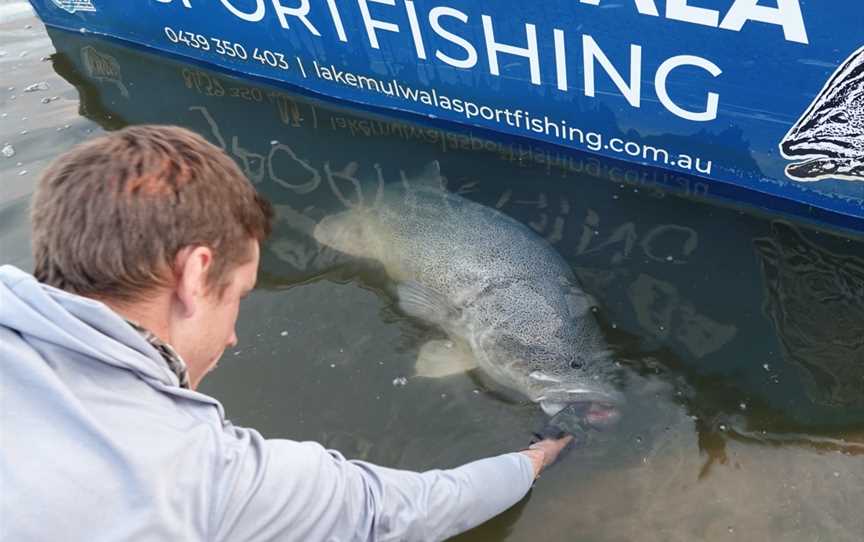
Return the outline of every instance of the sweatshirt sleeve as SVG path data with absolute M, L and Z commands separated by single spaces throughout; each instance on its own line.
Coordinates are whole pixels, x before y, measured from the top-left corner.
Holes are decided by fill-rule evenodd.
M 474 527 L 509 508 L 524 497 L 533 483 L 533 470 L 529 458 L 523 454 L 512 453 L 473 462 L 451 470 L 433 470 L 421 473 L 380 467 L 366 462 L 346 460 L 341 454 L 310 442 L 265 439 L 253 430 L 233 428 L 214 476 L 216 483 L 211 521 L 213 540 L 265 540 L 332 541 L 364 540 L 375 541 L 442 540 Z

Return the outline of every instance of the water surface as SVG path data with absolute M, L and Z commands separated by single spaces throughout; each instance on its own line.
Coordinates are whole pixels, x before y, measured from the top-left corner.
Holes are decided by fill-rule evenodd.
M 859 239 L 704 201 L 710 186 L 680 178 L 678 195 L 659 187 L 660 175 L 584 156 L 564 155 L 528 143 L 500 142 L 352 110 L 264 85 L 80 35 L 45 30 L 21 1 L 0 0 L 0 149 L 11 145 L 13 156 L 0 156 L 0 261 L 31 269 L 27 208 L 36 178 L 52 157 L 101 132 L 139 123 L 173 123 L 198 131 L 233 156 L 259 190 L 277 206 L 277 232 L 264 248 L 259 286 L 242 308 L 238 325 L 239 347 L 229 352 L 201 388 L 221 400 L 234 423 L 256 427 L 267 436 L 316 440 L 352 456 L 395 467 L 422 469 L 454 466 L 485 455 L 522 448 L 543 417 L 534 405 L 504 401 L 471 373 L 438 380 L 411 378 L 419 345 L 438 334 L 397 311 L 380 269 L 320 248 L 309 234 L 320 217 L 374 198 L 377 184 L 409 181 L 434 159 L 439 162 L 449 190 L 498 209 L 531 227 L 564 257 L 600 305 L 599 317 L 627 377 L 622 384 L 629 405 L 620 426 L 570 455 L 542 478 L 528 499 L 499 518 L 463 536 L 460 540 L 851 540 L 861 540 L 864 518 L 860 513 L 864 471 L 864 246 Z

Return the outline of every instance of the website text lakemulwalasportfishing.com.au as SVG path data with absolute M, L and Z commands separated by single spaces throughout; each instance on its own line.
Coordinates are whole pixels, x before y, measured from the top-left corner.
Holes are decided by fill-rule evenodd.
M 473 101 L 441 94 L 435 89 L 420 89 L 406 85 L 394 79 L 386 81 L 337 69 L 333 66 L 322 66 L 313 61 L 314 73 L 318 78 L 339 84 L 429 106 L 463 115 L 468 120 L 481 119 L 528 132 L 545 135 L 572 144 L 578 144 L 591 151 L 605 150 L 657 164 L 676 167 L 686 171 L 710 175 L 713 167 L 712 161 L 616 137 L 609 138 L 598 132 L 585 130 L 571 125 L 565 119 L 552 119 L 548 115 L 536 116 L 524 108 L 503 108 L 489 106 Z
M 629 80 L 615 67 L 598 42 L 581 23 L 573 30 L 541 26 L 529 21 L 535 4 L 525 3 L 524 23 L 519 13 L 509 12 L 502 17 L 515 22 L 515 30 L 490 13 L 469 13 L 452 6 L 410 0 L 294 1 L 285 6 L 282 0 L 221 0 L 222 14 L 239 33 L 233 36 L 204 36 L 193 29 L 165 26 L 165 35 L 172 44 L 214 52 L 226 63 L 247 62 L 277 71 L 280 80 L 296 61 L 303 79 L 309 78 L 304 60 L 269 47 L 271 43 L 240 43 L 250 37 L 251 25 L 263 25 L 261 35 L 278 36 L 278 28 L 291 33 L 292 39 L 317 40 L 335 51 L 342 46 L 345 53 L 360 46 L 381 51 L 379 34 L 389 40 L 384 48 L 402 50 L 417 59 L 408 65 L 443 65 L 460 70 L 480 70 L 494 77 L 501 77 L 500 57 L 507 54 L 522 59 L 531 77 L 525 84 L 549 87 L 554 92 L 583 94 L 587 98 L 595 98 L 595 67 L 598 63 L 633 109 L 641 108 L 643 101 L 643 44 L 629 43 Z M 608 138 L 567 125 L 566 119 L 536 115 L 525 109 L 501 109 L 463 97 L 440 96 L 435 90 L 407 87 L 411 82 L 386 81 L 358 74 L 368 62 L 380 57 L 363 57 L 359 66 L 345 66 L 354 73 L 343 72 L 334 66 L 323 67 L 314 59 L 315 75 L 340 85 L 391 96 L 472 119 L 499 124 L 510 132 L 523 132 L 568 144 L 575 143 L 591 150 L 637 158 L 645 162 L 711 175 L 712 162 L 616 138 Z M 654 0 L 636 0 L 622 3 L 603 0 L 574 0 L 571 7 L 586 16 L 579 21 L 592 21 L 588 11 L 621 6 L 658 26 L 663 19 L 731 37 L 744 31 L 765 33 L 767 40 L 807 46 L 810 40 L 799 0 L 773 0 L 774 6 L 761 5 L 759 0 L 730 0 L 727 6 L 710 8 L 689 5 L 687 0 L 668 1 L 662 14 Z M 695 122 L 715 121 L 721 99 L 719 92 L 707 92 L 704 109 L 687 110 L 673 100 L 667 91 L 668 78 L 687 68 L 717 79 L 724 69 L 711 60 L 687 50 L 662 60 L 653 76 L 658 103 L 675 117 Z M 218 16 L 213 4 L 191 0 L 156 0 L 160 10 L 173 24 L 198 26 L 198 21 L 189 14 L 195 9 L 210 9 L 208 17 Z M 576 57 L 581 57 L 585 84 L 579 90 L 570 83 Z M 310 45 L 307 53 L 318 56 L 320 48 Z M 485 46 L 486 66 L 479 51 Z M 577 43 L 581 43 L 581 55 L 575 54 Z M 656 33 L 667 31 L 659 26 Z

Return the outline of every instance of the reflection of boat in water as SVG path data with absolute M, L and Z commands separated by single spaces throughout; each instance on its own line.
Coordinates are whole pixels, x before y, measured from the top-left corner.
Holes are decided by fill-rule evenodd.
M 752 405 L 761 402 L 799 424 L 843 425 L 864 418 L 864 408 L 823 400 L 834 393 L 831 380 L 813 382 L 778 357 L 785 331 L 764 316 L 761 304 L 773 282 L 764 280 L 752 250 L 754 238 L 765 238 L 770 224 L 763 219 L 690 199 L 669 196 L 661 187 L 676 183 L 679 192 L 703 196 L 706 185 L 657 170 L 509 142 L 487 140 L 475 134 L 448 132 L 391 118 L 367 116 L 285 92 L 281 88 L 240 79 L 89 36 L 48 29 L 58 53 L 53 59 L 56 70 L 79 89 L 82 113 L 109 130 L 136 123 L 173 123 L 194 129 L 225 150 L 277 208 L 277 231 L 263 253 L 262 285 L 292 285 L 312 280 L 345 265 L 344 257 L 319 247 L 309 233 L 321 217 L 376 197 L 378 183 L 402 183 L 430 161 L 439 160 L 450 190 L 510 215 L 539 233 L 572 265 L 589 292 L 596 296 L 615 332 L 638 337 L 640 351 L 665 352 L 667 363 L 715 388 L 718 381 L 735 383 L 729 404 L 718 407 L 736 412 L 742 396 Z M 803 234 L 822 251 L 838 253 L 836 238 Z M 811 343 L 832 338 L 814 327 Z
M 844 407 L 864 407 L 864 337 L 860 331 L 864 319 L 864 260 L 850 255 L 836 254 L 818 246 L 804 238 L 791 226 L 779 222 L 774 224 L 772 236 L 755 240 L 756 246 L 761 257 L 767 291 L 765 311 L 774 323 L 786 358 L 802 369 L 811 399 L 815 402 Z
M 47 25 L 116 38 L 242 74 L 288 84 L 304 91 L 366 107 L 416 115 L 432 123 L 447 122 L 566 149 L 664 170 L 673 176 L 711 184 L 707 194 L 784 211 L 803 211 L 808 204 L 828 211 L 821 219 L 859 228 L 864 218 L 863 150 L 859 144 L 864 118 L 860 28 L 864 28 L 864 4 L 787 1 L 763 5 L 751 0 L 730 0 L 721 7 L 696 7 L 683 2 L 656 2 L 554 1 L 542 2 L 448 0 L 446 4 L 405 0 L 312 1 L 224 0 L 209 5 L 188 0 L 162 0 L 135 5 L 97 0 L 30 0 Z M 788 159 L 807 161 L 790 165 Z

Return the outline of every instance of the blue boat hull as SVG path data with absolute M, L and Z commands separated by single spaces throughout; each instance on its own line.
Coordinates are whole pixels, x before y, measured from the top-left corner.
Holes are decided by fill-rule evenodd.
M 712 192 L 777 209 L 791 202 L 829 211 L 859 229 L 864 212 L 864 3 L 857 0 L 623 0 L 554 0 L 535 4 L 510 0 L 210 0 L 151 0 L 132 2 L 97 0 L 30 0 L 45 23 L 52 26 L 113 37 L 236 72 L 286 83 L 316 94 L 365 106 L 409 113 L 661 169 L 681 177 L 706 181 Z
M 538 148 L 538 143 L 491 141 L 472 133 L 445 131 L 383 116 L 367 115 L 289 93 L 276 85 L 258 84 L 185 62 L 84 35 L 48 29 L 57 53 L 52 59 L 56 72 L 78 89 L 82 115 L 109 131 L 133 124 L 178 124 L 200 133 L 231 156 L 276 210 L 275 232 L 262 251 L 260 285 L 271 288 L 296 285 L 328 276 L 335 280 L 375 280 L 381 274 L 319 245 L 311 232 L 321 218 L 377 199 L 381 186 L 408 183 L 432 160 L 438 160 L 450 191 L 511 216 L 545 238 L 573 268 L 585 288 L 596 297 L 613 343 L 648 353 L 663 349 L 663 363 L 690 382 L 700 382 L 706 396 L 717 397 L 718 386 L 727 381 L 725 410 L 734 417 L 740 413 L 738 398 L 746 398 L 751 412 L 764 407 L 784 414 L 782 432 L 820 434 L 860 426 L 864 411 L 860 384 L 864 371 L 855 326 L 842 324 L 863 319 L 864 308 L 853 292 L 864 290 L 864 267 L 859 246 L 844 237 L 828 235 L 687 198 L 671 197 L 660 187 L 678 176 L 589 155 Z M 678 178 L 679 190 L 702 194 L 706 183 Z

